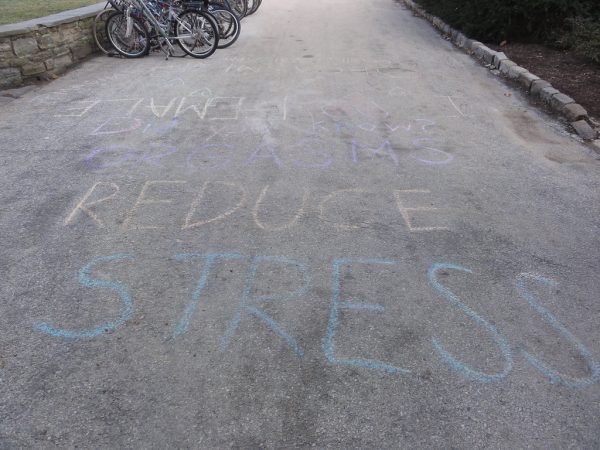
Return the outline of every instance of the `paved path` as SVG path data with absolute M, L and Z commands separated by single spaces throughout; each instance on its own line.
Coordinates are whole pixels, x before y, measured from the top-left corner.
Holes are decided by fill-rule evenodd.
M 97 57 L 63 77 L 1 108 L 0 116 L 2 163 L 0 167 L 0 448 L 306 448 L 594 448 L 600 446 L 600 339 L 599 266 L 600 166 L 597 157 L 519 95 L 392 0 L 265 0 L 261 12 L 245 21 L 241 42 L 205 61 L 149 57 L 139 61 Z

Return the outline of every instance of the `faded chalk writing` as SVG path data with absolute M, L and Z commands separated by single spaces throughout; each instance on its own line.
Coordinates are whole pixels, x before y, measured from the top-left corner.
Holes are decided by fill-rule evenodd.
M 171 337 L 176 338 L 189 332 L 201 301 L 206 301 L 208 280 L 218 264 L 225 265 L 235 261 L 248 264 L 242 288 L 233 316 L 224 325 L 224 331 L 218 345 L 221 351 L 229 349 L 245 316 L 253 316 L 297 356 L 302 357 L 305 352 L 298 340 L 272 313 L 265 310 L 268 304 L 271 312 L 275 307 L 284 308 L 291 300 L 295 303 L 305 301 L 312 288 L 312 275 L 308 264 L 286 256 L 248 256 L 235 252 L 211 253 L 185 253 L 175 255 L 176 264 L 201 260 L 203 264 L 190 299 L 182 312 Z M 344 326 L 341 312 L 372 315 L 375 322 L 379 314 L 388 314 L 383 304 L 354 299 L 350 291 L 343 294 L 343 270 L 355 266 L 397 266 L 397 260 L 363 257 L 334 258 L 330 265 L 332 285 L 328 321 L 321 340 L 322 351 L 327 362 L 334 365 L 345 366 L 392 374 L 411 374 L 410 370 L 380 360 L 341 355 L 335 344 L 337 332 Z M 497 348 L 503 361 L 502 368 L 495 373 L 489 373 L 473 368 L 448 351 L 434 334 L 431 339 L 432 348 L 449 368 L 465 378 L 482 383 L 494 383 L 505 379 L 512 370 L 513 362 L 511 347 L 507 339 L 492 322 L 468 306 L 452 291 L 439 280 L 440 275 L 447 276 L 452 272 L 473 275 L 471 269 L 452 263 L 434 262 L 424 274 L 432 289 L 431 296 L 437 294 L 464 314 L 488 335 Z M 121 313 L 116 319 L 105 321 L 92 328 L 76 331 L 37 321 L 32 325 L 36 331 L 53 337 L 73 340 L 96 338 L 109 332 L 119 330 L 133 315 L 134 301 L 127 287 L 122 283 L 92 277 L 92 272 L 112 264 L 136 260 L 133 256 L 122 254 L 96 257 L 79 270 L 79 285 L 118 295 L 122 303 Z M 556 286 L 556 282 L 537 274 L 523 273 L 516 277 L 516 290 L 528 305 L 575 347 L 589 368 L 589 376 L 582 378 L 569 377 L 559 373 L 530 352 L 520 349 L 520 353 L 526 361 L 552 382 L 571 388 L 582 388 L 600 382 L 598 363 L 590 351 L 546 308 L 533 297 L 526 284 L 536 283 L 542 286 Z M 266 289 L 257 273 L 268 273 L 275 268 L 285 269 L 284 273 L 293 274 L 295 281 L 279 279 L 283 287 L 272 289 L 270 280 Z M 397 300 L 403 301 L 402 294 Z M 347 332 L 353 332 L 349 326 Z
M 409 232 L 413 233 L 449 231 L 450 227 L 438 223 L 447 221 L 448 206 L 443 210 L 430 206 L 404 206 L 405 198 L 410 196 L 414 205 L 415 194 L 433 196 L 429 190 L 420 189 L 394 190 L 390 192 L 375 192 L 362 188 L 350 188 L 333 191 L 320 198 L 305 189 L 298 196 L 297 205 L 290 205 L 290 212 L 282 220 L 269 210 L 268 196 L 276 196 L 277 192 L 266 184 L 256 196 L 251 211 L 253 221 L 257 228 L 265 232 L 282 232 L 299 226 L 300 220 L 311 207 L 318 211 L 318 220 L 338 230 L 350 231 L 369 228 L 378 212 L 373 207 L 364 209 L 366 216 L 359 221 L 340 220 L 350 207 L 349 201 L 355 201 L 376 194 L 382 200 L 382 211 L 397 211 Z M 159 218 L 154 210 L 149 214 L 143 206 L 156 204 L 177 206 L 183 204 L 187 207 L 187 213 L 178 217 L 175 213 L 166 218 L 183 231 L 191 231 L 217 222 L 222 223 L 249 206 L 247 200 L 250 195 L 248 189 L 238 183 L 224 181 L 204 182 L 198 192 L 185 180 L 151 180 L 144 182 L 132 206 L 125 211 L 120 231 L 164 229 L 169 224 L 155 224 Z M 84 223 L 90 219 L 99 228 L 107 228 L 107 223 L 116 224 L 121 213 L 114 206 L 124 199 L 118 196 L 122 189 L 114 182 L 97 182 L 87 191 L 63 221 L 63 226 L 73 226 L 80 222 Z M 427 216 L 427 226 L 414 226 L 416 213 L 422 223 Z M 111 194 L 97 198 L 107 187 L 112 190 Z M 210 201 L 206 200 L 207 195 L 217 193 Z M 267 223 L 264 217 L 269 217 L 271 223 Z

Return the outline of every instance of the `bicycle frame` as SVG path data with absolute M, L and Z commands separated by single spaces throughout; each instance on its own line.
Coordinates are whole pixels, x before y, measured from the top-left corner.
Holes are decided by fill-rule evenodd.
M 143 16 L 163 39 L 167 46 L 167 51 L 163 47 L 163 43 L 159 40 L 160 47 L 166 55 L 167 60 L 173 53 L 174 55 L 175 50 L 170 41 L 171 38 L 163 28 L 156 18 L 153 12 L 143 0 L 128 0 L 129 4 L 125 12 L 128 23 L 131 23 L 131 12 L 134 7 L 140 10 Z

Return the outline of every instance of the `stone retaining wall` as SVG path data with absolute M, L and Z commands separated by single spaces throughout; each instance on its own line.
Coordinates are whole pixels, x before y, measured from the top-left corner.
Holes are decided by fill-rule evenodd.
M 16 24 L 0 26 L 0 89 L 12 88 L 33 80 L 50 78 L 85 58 L 94 52 L 96 48 L 92 32 L 93 17 L 103 8 L 104 2 L 95 5 Z

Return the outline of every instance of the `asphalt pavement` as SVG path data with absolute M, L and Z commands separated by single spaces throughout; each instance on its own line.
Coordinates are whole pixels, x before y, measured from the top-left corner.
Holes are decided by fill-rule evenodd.
M 137 60 L 96 56 L 53 82 L 38 87 L 0 108 L 0 448 L 600 448 L 600 221 L 600 163 L 598 155 L 568 133 L 565 125 L 528 102 L 527 98 L 439 36 L 430 26 L 393 0 L 265 0 L 259 12 L 243 21 L 240 41 L 206 60 L 152 56 Z

